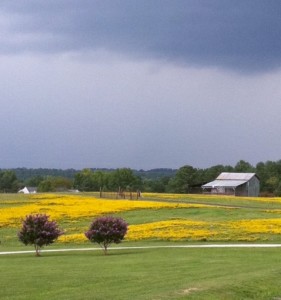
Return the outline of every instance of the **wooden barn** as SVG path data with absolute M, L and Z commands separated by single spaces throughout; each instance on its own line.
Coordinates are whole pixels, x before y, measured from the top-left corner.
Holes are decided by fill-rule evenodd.
M 232 195 L 239 196 L 250 196 L 255 197 L 259 196 L 260 186 L 260 181 L 258 177 L 255 173 L 233 173 L 223 172 L 213 181 L 206 184 L 202 185 L 203 193 L 216 194 Z

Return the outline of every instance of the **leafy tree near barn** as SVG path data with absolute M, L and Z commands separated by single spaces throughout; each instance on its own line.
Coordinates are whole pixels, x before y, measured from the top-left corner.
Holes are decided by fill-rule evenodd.
M 277 187 L 274 192 L 274 195 L 277 197 L 281 197 L 281 183 L 280 181 Z
M 233 167 L 229 166 L 219 165 L 217 165 L 213 166 L 204 170 L 204 176 L 201 184 L 209 182 L 213 180 L 218 177 L 220 173 L 225 172 L 234 172 Z
M 110 174 L 110 181 L 109 186 L 110 184 L 111 189 L 115 190 L 120 189 L 125 190 L 140 189 L 141 182 L 139 177 L 135 176 L 132 170 L 128 168 L 120 168 L 122 169 L 117 169 Z
M 99 188 L 103 188 L 107 187 L 109 180 L 109 172 L 95 171 L 95 172 L 90 169 L 83 169 L 83 170 L 75 175 L 74 180 L 74 187 L 80 190 L 81 191 L 97 191 L 101 189 Z
M 91 224 L 88 231 L 84 234 L 92 243 L 98 243 L 103 249 L 105 255 L 107 254 L 107 250 L 110 244 L 114 243 L 118 244 L 123 240 L 127 232 L 128 224 L 121 218 L 114 217 L 108 216 L 104 216 L 95 219 Z
M 169 192 L 168 186 L 170 179 L 170 177 L 161 177 L 163 178 L 155 179 L 144 180 L 143 184 L 143 188 L 148 192 L 153 192 L 160 193 Z
M 58 227 L 57 223 L 54 221 L 50 221 L 48 216 L 44 214 L 38 214 L 34 215 L 28 215 L 23 221 L 21 230 L 18 233 L 18 237 L 20 241 L 26 245 L 31 244 L 29 245 L 34 245 L 35 249 L 36 256 L 40 256 L 40 250 L 43 246 L 51 244 L 63 233 Z
M 174 178 L 170 180 L 170 190 L 176 193 L 189 193 L 192 186 L 198 183 L 198 170 L 189 165 L 185 165 L 178 170 Z
M 55 190 L 53 184 L 52 186 L 52 182 L 50 178 L 48 178 L 44 180 L 39 183 L 38 188 L 38 192 L 54 192 Z
M 93 174 L 93 178 L 95 189 L 95 190 L 99 190 L 101 188 L 107 189 L 109 182 L 109 174 L 108 172 L 96 171 Z
M 41 182 L 44 181 L 44 177 L 39 175 L 35 175 L 37 176 L 33 176 L 24 181 L 24 184 L 27 186 L 38 187 Z
M 281 194 L 280 193 L 281 177 L 281 160 L 275 162 L 274 161 L 260 162 L 256 165 L 256 172 L 260 179 L 261 185 L 261 192 L 266 193 L 277 195 Z
M 89 169 L 83 169 L 83 170 L 75 175 L 74 180 L 74 188 L 76 188 L 82 191 L 92 191 L 93 189 L 93 171 L 92 171 Z
M 19 188 L 20 184 L 14 171 L 9 170 L 5 170 L 0 172 L 0 191 L 3 192 L 11 193 L 12 192 L 17 192 Z
M 74 187 L 82 191 L 99 191 L 101 188 L 105 190 L 117 191 L 119 189 L 125 190 L 130 189 L 140 189 L 141 185 L 141 181 L 139 177 L 135 175 L 131 169 L 127 168 L 123 168 L 121 169 L 117 169 L 113 171 L 93 171 L 90 169 L 85 169 L 75 175 L 74 182 Z
M 241 161 L 238 161 L 234 168 L 234 172 L 238 172 L 253 173 L 255 172 L 255 169 L 250 163 L 243 160 L 239 160 Z
M 41 181 L 40 182 L 38 186 L 38 191 L 41 192 L 51 192 L 67 190 L 71 188 L 73 184 L 71 179 L 60 177 L 54 177 L 48 176 L 48 177 Z

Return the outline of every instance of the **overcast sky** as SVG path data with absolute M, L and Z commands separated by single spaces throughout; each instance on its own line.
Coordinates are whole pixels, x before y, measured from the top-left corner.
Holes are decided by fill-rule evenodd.
M 216 164 L 235 165 L 241 158 L 253 164 L 262 161 L 281 160 L 281 0 L 153 0 L 24 0 L 1 0 L 0 5 L 0 97 L 1 101 L 0 118 L 0 168 L 79 168 L 92 167 L 150 169 L 159 167 L 178 168 L 186 164 L 205 169 Z

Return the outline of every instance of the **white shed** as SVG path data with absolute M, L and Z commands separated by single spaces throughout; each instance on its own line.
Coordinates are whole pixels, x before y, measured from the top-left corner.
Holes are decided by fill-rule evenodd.
M 31 194 L 37 193 L 37 188 L 35 187 L 24 187 L 24 188 L 18 191 L 18 193 Z

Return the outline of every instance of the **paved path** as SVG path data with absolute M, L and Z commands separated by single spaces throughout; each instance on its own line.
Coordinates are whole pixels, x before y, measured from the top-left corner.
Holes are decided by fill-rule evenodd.
M 140 246 L 122 247 L 110 248 L 109 251 L 112 250 L 120 250 L 143 249 L 149 249 L 172 248 L 277 248 L 281 248 L 281 244 L 206 244 L 202 245 L 178 245 L 156 246 Z M 101 248 L 70 248 L 66 249 L 52 249 L 44 250 L 40 251 L 43 253 L 54 252 L 65 252 L 88 251 L 101 251 Z M 0 255 L 24 254 L 32 253 L 36 252 L 34 251 L 36 250 L 29 250 L 25 251 L 12 251 L 0 252 Z

